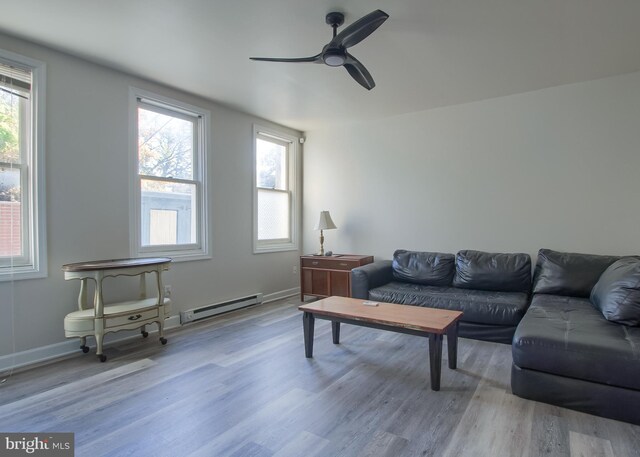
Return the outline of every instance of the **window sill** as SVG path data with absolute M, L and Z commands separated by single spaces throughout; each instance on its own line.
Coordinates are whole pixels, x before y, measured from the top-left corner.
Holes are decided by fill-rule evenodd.
M 170 257 L 174 263 L 193 261 L 212 259 L 211 255 L 207 252 L 200 250 L 150 250 L 145 249 L 134 253 L 134 257 L 146 257 L 150 256 L 159 257 Z
M 277 252 L 296 251 L 300 248 L 292 244 L 287 244 L 285 245 L 276 245 L 260 246 L 254 247 L 253 254 L 272 253 Z
M 0 282 L 5 282 L 32 279 L 46 278 L 48 276 L 46 268 L 35 269 L 31 267 L 15 267 L 11 268 L 7 267 L 0 267 Z

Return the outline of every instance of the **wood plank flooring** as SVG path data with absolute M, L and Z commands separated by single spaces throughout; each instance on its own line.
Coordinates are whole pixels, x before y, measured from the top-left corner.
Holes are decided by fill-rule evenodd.
M 107 363 L 98 363 L 93 351 L 13 374 L 0 388 L 0 432 L 75 432 L 76 456 L 195 456 L 266 457 L 527 456 L 640 456 L 640 427 L 518 398 L 510 393 L 511 350 L 508 345 L 459 339 L 458 370 L 448 370 L 444 348 L 441 390 L 435 393 L 429 386 L 428 339 L 347 325 L 341 327 L 341 345 L 332 345 L 330 322 L 317 320 L 313 359 L 304 358 L 301 314 L 296 308 L 299 303 L 294 298 L 235 312 L 167 332 L 169 343 L 162 347 L 155 338 L 129 340 L 106 348 Z

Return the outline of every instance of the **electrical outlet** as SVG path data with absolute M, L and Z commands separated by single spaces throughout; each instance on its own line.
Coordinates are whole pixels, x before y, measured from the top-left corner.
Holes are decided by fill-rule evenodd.
M 172 286 L 170 285 L 165 285 L 164 288 L 164 295 L 166 298 L 170 298 L 172 294 Z
M 293 267 L 293 273 L 294 275 L 298 273 L 298 267 L 299 266 L 295 265 Z

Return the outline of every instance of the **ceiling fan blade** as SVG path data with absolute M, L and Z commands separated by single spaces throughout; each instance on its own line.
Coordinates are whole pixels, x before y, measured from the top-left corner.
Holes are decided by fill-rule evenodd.
M 347 53 L 347 59 L 344 66 L 352 77 L 361 85 L 368 90 L 370 90 L 375 87 L 375 82 L 371 75 L 361 62 L 351 55 Z
M 378 9 L 366 15 L 344 29 L 334 37 L 330 43 L 331 47 L 341 46 L 348 48 L 357 44 L 368 36 L 380 26 L 389 16 L 388 14 Z
M 281 62 L 297 63 L 308 62 L 322 62 L 321 54 L 317 54 L 319 55 L 309 57 L 295 58 L 277 58 L 255 57 L 250 57 L 250 60 L 258 61 Z

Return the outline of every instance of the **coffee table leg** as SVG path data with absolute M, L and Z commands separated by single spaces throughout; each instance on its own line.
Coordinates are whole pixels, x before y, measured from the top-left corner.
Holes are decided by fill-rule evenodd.
M 305 356 L 307 358 L 311 358 L 313 353 L 314 326 L 315 319 L 312 313 L 304 312 L 303 315 L 303 330 L 304 334 Z
M 443 338 L 441 334 L 429 334 L 429 349 L 430 367 L 431 385 L 431 389 L 438 392 L 440 389 L 441 367 L 442 349 L 442 340 Z
M 332 330 L 333 344 L 339 344 L 340 332 L 340 322 L 338 322 L 332 321 Z
M 449 367 L 451 369 L 457 369 L 457 346 L 458 340 L 457 336 L 458 332 L 458 322 L 456 322 L 447 330 L 448 361 Z

